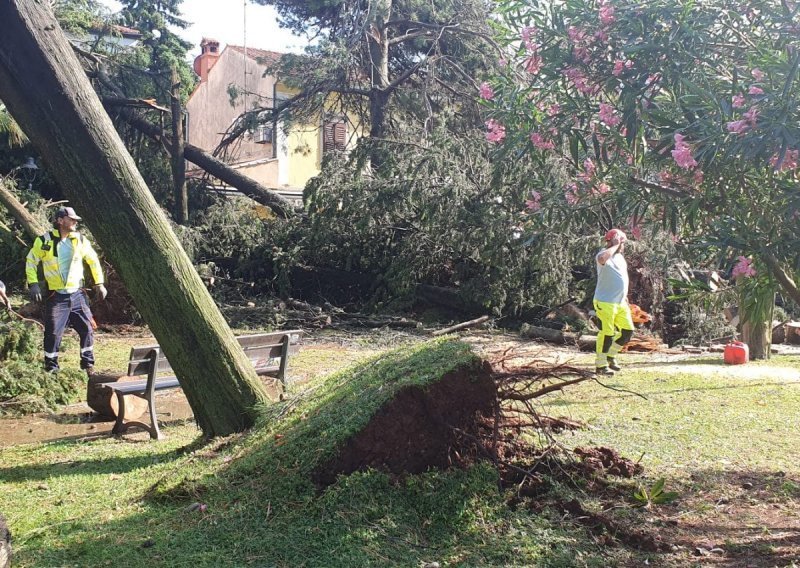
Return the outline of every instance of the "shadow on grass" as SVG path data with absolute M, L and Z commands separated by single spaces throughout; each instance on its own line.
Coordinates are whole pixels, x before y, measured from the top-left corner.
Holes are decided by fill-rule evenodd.
M 155 442 L 146 441 L 152 445 L 153 451 L 145 455 L 126 457 L 114 457 L 98 459 L 72 460 L 63 462 L 7 467 L 0 467 L 0 482 L 15 482 L 43 480 L 66 476 L 97 474 L 123 474 L 178 458 L 188 453 L 201 449 L 207 442 L 201 437 L 190 444 L 179 448 L 168 450 L 159 447 Z M 86 437 L 82 436 L 75 440 L 69 438 L 50 443 L 54 446 L 63 446 L 66 450 L 72 445 L 86 442 Z

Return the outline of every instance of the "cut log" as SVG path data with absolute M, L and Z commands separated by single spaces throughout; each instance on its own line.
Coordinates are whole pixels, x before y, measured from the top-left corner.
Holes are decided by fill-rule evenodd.
M 112 419 L 117 417 L 119 406 L 117 397 L 111 390 L 100 385 L 99 383 L 136 380 L 140 378 L 114 374 L 96 373 L 90 377 L 87 386 L 87 405 L 99 414 Z M 130 420 L 135 420 L 142 416 L 147 409 L 147 403 L 144 399 L 131 395 L 125 395 L 125 417 Z

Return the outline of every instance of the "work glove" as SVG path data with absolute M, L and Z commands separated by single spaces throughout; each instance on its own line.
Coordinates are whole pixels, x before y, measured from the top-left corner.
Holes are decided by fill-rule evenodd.
M 29 289 L 29 293 L 31 300 L 38 303 L 42 301 L 42 294 L 41 289 L 38 283 L 35 283 L 30 285 Z
M 95 298 L 101 301 L 104 300 L 107 296 L 107 290 L 103 284 L 99 284 L 95 286 Z

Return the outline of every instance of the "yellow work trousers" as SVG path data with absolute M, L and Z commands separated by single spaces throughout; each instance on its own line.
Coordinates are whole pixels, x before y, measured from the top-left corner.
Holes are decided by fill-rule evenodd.
M 622 304 L 605 302 L 594 300 L 594 309 L 601 323 L 601 329 L 597 336 L 596 349 L 596 367 L 602 367 L 607 365 L 607 357 L 614 357 L 623 346 L 615 342 L 621 335 L 621 330 L 635 330 L 630 308 L 627 302 Z M 612 341 L 608 350 L 603 351 L 606 344 L 606 337 L 611 337 Z

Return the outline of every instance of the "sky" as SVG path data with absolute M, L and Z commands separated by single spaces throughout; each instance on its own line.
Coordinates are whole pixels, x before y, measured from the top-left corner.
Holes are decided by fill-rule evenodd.
M 220 41 L 220 51 L 228 44 L 245 45 L 245 15 L 247 20 L 246 35 L 246 45 L 250 47 L 280 52 L 301 52 L 306 43 L 306 39 L 294 36 L 287 30 L 280 29 L 277 23 L 277 15 L 274 8 L 253 4 L 244 0 L 182 0 L 181 9 L 183 18 L 191 24 L 186 30 L 174 29 L 178 35 L 192 44 L 189 60 L 200 54 L 199 43 L 204 36 Z M 114 12 L 119 10 L 121 6 L 116 0 L 99 0 Z

